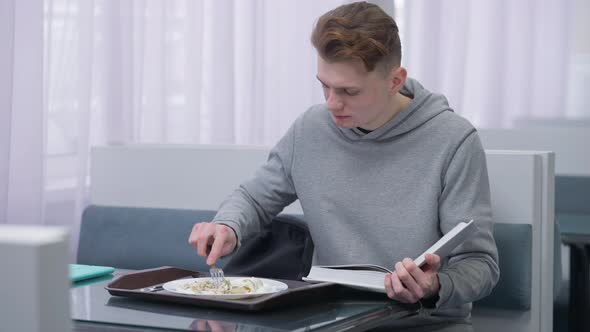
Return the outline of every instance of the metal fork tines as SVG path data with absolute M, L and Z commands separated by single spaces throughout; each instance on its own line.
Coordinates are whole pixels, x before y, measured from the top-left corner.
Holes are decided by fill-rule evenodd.
M 212 265 L 209 271 L 211 276 L 212 281 L 216 287 L 219 287 L 221 284 L 225 282 L 225 279 L 223 270 L 219 268 L 214 265 Z

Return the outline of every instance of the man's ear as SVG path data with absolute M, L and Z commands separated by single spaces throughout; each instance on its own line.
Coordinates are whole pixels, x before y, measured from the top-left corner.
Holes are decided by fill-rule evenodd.
M 390 94 L 392 95 L 396 95 L 403 86 L 405 83 L 407 76 L 407 71 L 404 67 L 399 66 L 399 67 L 393 67 L 389 76 L 390 77 L 391 85 Z

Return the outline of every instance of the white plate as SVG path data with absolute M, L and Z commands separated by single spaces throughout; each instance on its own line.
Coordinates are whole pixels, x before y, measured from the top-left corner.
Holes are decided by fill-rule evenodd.
M 162 285 L 165 290 L 176 293 L 191 295 L 202 297 L 207 297 L 225 299 L 241 299 L 255 297 L 274 293 L 288 289 L 288 285 L 282 282 L 270 279 L 255 278 L 263 282 L 263 287 L 253 293 L 243 294 L 202 294 L 193 292 L 192 290 L 183 288 L 184 285 L 191 284 L 195 282 L 206 280 L 210 280 L 210 278 L 194 278 L 190 279 L 181 279 L 168 282 Z M 227 280 L 232 281 L 236 281 L 248 278 L 238 277 L 226 277 Z

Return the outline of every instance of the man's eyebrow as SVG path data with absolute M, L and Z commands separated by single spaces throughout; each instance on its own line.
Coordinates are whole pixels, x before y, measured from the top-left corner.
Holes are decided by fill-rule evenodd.
M 349 87 L 343 86 L 345 87 L 333 87 L 336 89 L 349 90 L 360 89 L 359 87 L 351 86 L 347 86 Z M 317 80 L 325 86 L 329 87 L 328 86 L 328 85 L 319 78 L 320 77 L 316 75 Z

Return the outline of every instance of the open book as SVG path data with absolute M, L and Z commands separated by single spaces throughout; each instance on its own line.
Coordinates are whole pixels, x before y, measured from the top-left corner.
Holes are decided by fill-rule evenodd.
M 309 275 L 303 279 L 307 281 L 317 281 L 338 283 L 356 288 L 368 290 L 376 292 L 385 293 L 384 280 L 386 274 L 393 272 L 385 267 L 369 264 L 354 264 L 350 265 L 312 266 Z M 448 256 L 454 248 L 463 242 L 475 231 L 476 227 L 474 221 L 470 220 L 469 222 L 461 222 L 418 257 L 414 261 L 419 268 L 425 264 L 425 255 L 429 253 L 438 255 L 442 258 Z

